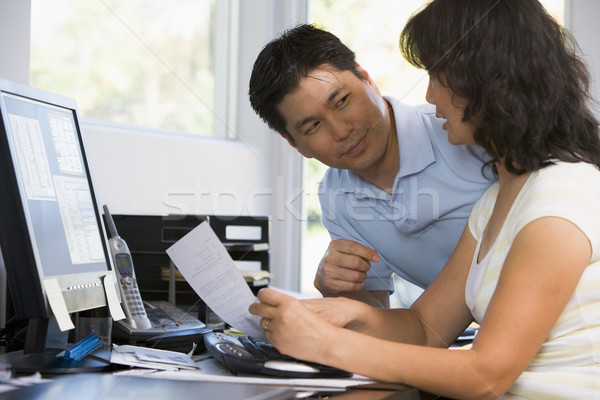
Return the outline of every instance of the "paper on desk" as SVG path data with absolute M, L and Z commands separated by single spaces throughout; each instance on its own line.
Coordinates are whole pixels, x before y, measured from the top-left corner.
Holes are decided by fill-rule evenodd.
M 197 369 L 198 367 L 191 358 L 190 356 L 183 353 L 158 349 L 147 348 L 138 346 L 124 345 L 121 346 L 113 344 L 113 350 L 111 353 L 111 363 L 145 368 L 174 371 L 182 369 Z
M 214 312 L 224 321 L 236 329 L 250 336 L 264 338 L 264 333 L 260 326 L 260 318 L 248 312 L 248 308 L 256 300 L 248 285 L 225 248 L 207 222 L 203 222 L 166 250 L 168 255 L 193 289 L 208 306 Z

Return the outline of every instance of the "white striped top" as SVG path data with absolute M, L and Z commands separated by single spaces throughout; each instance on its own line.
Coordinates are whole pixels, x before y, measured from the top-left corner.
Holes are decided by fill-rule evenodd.
M 477 265 L 478 243 L 466 287 L 466 302 L 477 322 L 481 322 L 491 299 L 501 272 L 504 261 L 516 236 L 523 227 L 533 220 L 548 216 L 562 217 L 575 224 L 588 238 L 592 246 L 592 257 L 580 280 L 572 297 L 538 353 L 529 366 L 505 395 L 505 399 L 600 399 L 600 171 L 594 166 L 584 163 L 558 163 L 532 173 L 517 197 L 492 248 L 481 262 Z M 469 220 L 469 227 L 472 234 L 479 243 L 494 206 L 499 187 L 496 182 L 476 204 Z

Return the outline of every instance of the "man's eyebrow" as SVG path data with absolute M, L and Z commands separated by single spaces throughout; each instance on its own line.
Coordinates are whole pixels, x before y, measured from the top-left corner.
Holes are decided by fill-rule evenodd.
M 302 126 L 314 119 L 316 118 L 312 116 L 308 116 L 300 120 L 293 125 L 296 130 L 301 130 Z M 326 101 L 327 105 L 328 104 L 335 100 L 335 99 L 343 89 L 343 87 L 336 87 L 330 94 Z

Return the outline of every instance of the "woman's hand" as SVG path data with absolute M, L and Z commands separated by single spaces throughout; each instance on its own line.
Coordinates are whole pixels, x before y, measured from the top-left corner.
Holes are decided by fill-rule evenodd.
M 306 302 L 301 301 L 272 289 L 261 289 L 257 297 L 261 302 L 252 304 L 249 309 L 251 313 L 262 317 L 261 326 L 265 331 L 266 338 L 281 352 L 290 356 L 314 362 L 323 363 L 327 358 L 327 353 L 330 343 L 335 339 L 337 327 L 307 306 Z
M 342 327 L 359 331 L 368 330 L 368 325 L 364 319 L 369 313 L 369 311 L 372 307 L 362 302 L 343 297 L 336 298 L 327 298 L 306 300 L 302 301 L 305 306 L 332 324 L 337 327 Z

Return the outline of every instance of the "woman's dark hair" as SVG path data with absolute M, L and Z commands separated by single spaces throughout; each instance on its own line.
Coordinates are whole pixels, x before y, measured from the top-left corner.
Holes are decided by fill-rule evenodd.
M 276 108 L 285 96 L 297 88 L 301 79 L 320 66 L 327 64 L 341 71 L 351 71 L 362 80 L 366 79 L 358 70 L 355 61 L 355 54 L 334 35 L 309 24 L 302 24 L 284 32 L 281 36 L 268 43 L 260 53 L 254 64 L 249 84 L 249 95 L 251 106 L 255 111 L 273 130 L 291 137 L 285 128 L 285 121 Z
M 486 150 L 494 162 L 502 162 L 510 173 L 519 174 L 544 167 L 556 160 L 571 162 L 585 161 L 600 167 L 600 144 L 598 124 L 590 109 L 589 87 L 590 77 L 586 67 L 577 54 L 577 45 L 566 30 L 551 17 L 537 0 L 435 0 L 411 18 L 401 33 L 400 46 L 403 55 L 412 65 L 428 70 L 430 75 L 438 78 L 456 94 L 467 99 L 464 120 L 472 122 L 476 127 L 474 140 Z

